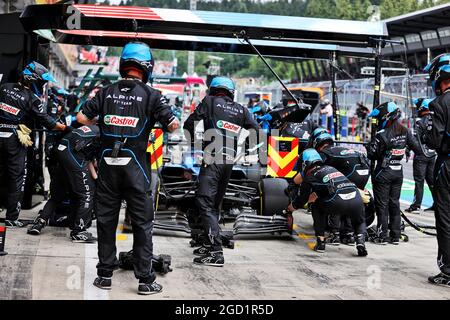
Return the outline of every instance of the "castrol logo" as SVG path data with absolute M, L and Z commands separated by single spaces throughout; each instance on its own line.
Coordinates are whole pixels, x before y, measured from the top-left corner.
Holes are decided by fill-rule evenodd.
M 139 118 L 113 115 L 106 115 L 104 118 L 104 123 L 107 125 L 117 126 L 124 127 L 131 127 L 135 128 L 136 127 L 139 120 Z
M 0 110 L 2 110 L 6 112 L 11 114 L 16 115 L 20 112 L 20 109 L 14 107 L 4 103 L 0 103 Z
M 392 155 L 397 156 L 403 156 L 405 153 L 405 149 L 393 149 L 392 151 Z
M 323 177 L 323 182 L 326 183 L 331 180 L 342 176 L 344 175 L 340 172 L 333 172 L 335 173 L 331 173 Z
M 217 126 L 218 128 L 233 132 L 234 133 L 238 133 L 241 129 L 241 127 L 237 125 L 226 121 L 220 120 L 218 121 L 217 122 Z

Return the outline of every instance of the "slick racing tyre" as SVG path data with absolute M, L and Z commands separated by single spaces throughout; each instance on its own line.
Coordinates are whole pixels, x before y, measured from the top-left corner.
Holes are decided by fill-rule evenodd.
M 260 209 L 259 213 L 264 216 L 281 215 L 286 208 L 288 207 L 289 203 L 289 198 L 284 191 L 288 188 L 288 183 L 285 179 L 275 178 L 266 178 L 261 180 L 258 186 L 260 193 Z

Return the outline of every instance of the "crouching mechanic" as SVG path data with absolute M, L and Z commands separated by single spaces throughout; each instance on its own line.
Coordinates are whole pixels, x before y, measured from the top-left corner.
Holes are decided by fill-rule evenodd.
M 312 212 L 314 223 L 314 227 L 317 240 L 314 250 L 318 252 L 325 252 L 325 230 L 327 223 L 327 216 L 339 213 L 346 215 L 350 218 L 354 229 L 358 256 L 367 256 L 367 251 L 365 245 L 365 237 L 366 227 L 363 201 L 356 185 L 346 178 L 343 173 L 330 166 L 325 165 L 319 153 L 313 149 L 306 149 L 302 154 L 299 160 L 301 163 L 301 173 L 294 178 L 295 183 L 300 184 L 300 189 L 298 194 L 288 208 L 289 211 L 294 211 L 302 207 L 308 202 L 312 203 Z
M 138 294 L 148 295 L 161 292 L 162 286 L 155 282 L 156 277 L 152 268 L 152 254 L 153 248 L 152 237 L 154 216 L 150 164 L 146 155 L 147 144 L 152 129 L 157 121 L 161 123 L 165 129 L 171 132 L 179 128 L 179 123 L 159 91 L 147 86 L 154 64 L 150 49 L 146 44 L 138 42 L 129 42 L 123 49 L 120 61 L 120 73 L 123 79 L 111 85 L 101 88 L 93 99 L 86 102 L 77 117 L 78 123 L 87 124 L 95 122 L 97 116 L 100 129 L 101 153 L 98 166 L 98 181 L 96 199 L 99 262 L 97 266 L 97 277 L 94 282 L 95 286 L 107 290 L 111 289 L 113 271 L 120 265 L 116 254 L 116 232 L 122 199 L 126 200 L 133 231 L 133 255 L 135 276 L 139 280 Z
M 184 123 L 184 129 L 189 132 L 191 139 L 193 139 L 196 125 L 203 119 L 205 136 L 212 132 L 216 139 L 210 144 L 215 146 L 211 153 L 207 152 L 208 148 L 204 140 L 204 155 L 203 164 L 200 170 L 198 190 L 196 196 L 196 204 L 203 226 L 206 243 L 193 252 L 200 257 L 194 259 L 194 263 L 212 266 L 224 266 L 224 260 L 219 227 L 220 213 L 219 207 L 225 193 L 232 171 L 237 151 L 237 142 L 242 129 L 258 129 L 258 125 L 247 108 L 233 101 L 235 89 L 234 81 L 225 77 L 215 77 L 211 82 L 208 94 Z
M 70 237 L 73 242 L 80 243 L 93 243 L 96 239 L 86 230 L 91 226 L 95 191 L 95 170 L 93 167 L 93 161 L 97 157 L 99 148 L 99 128 L 95 125 L 87 125 L 73 130 L 62 138 L 55 152 L 60 166 L 63 174 L 69 183 L 74 207 Z M 47 209 L 47 203 L 44 209 L 27 232 L 38 236 L 54 212 L 56 205 L 56 201 L 64 201 L 65 193 L 60 191 L 55 198 L 51 195 L 52 205 Z
M 46 85 L 49 81 L 56 82 L 55 80 L 46 68 L 37 62 L 30 62 L 22 72 L 19 83 L 7 83 L 0 86 L 0 153 L 7 172 L 8 180 L 7 209 L 5 223 L 6 227 L 24 227 L 24 224 L 18 220 L 25 186 L 26 172 L 27 147 L 32 146 L 33 143 L 30 137 L 31 130 L 27 127 L 33 119 L 37 121 L 48 129 L 65 130 L 66 126 L 57 122 L 47 114 L 41 99 L 44 94 Z
M 329 133 L 323 132 L 314 138 L 312 145 L 320 154 L 325 164 L 335 168 L 353 183 L 359 189 L 363 191 L 370 177 L 370 166 L 367 157 L 363 154 L 354 150 L 340 146 L 335 146 L 333 138 Z M 351 245 L 355 243 L 351 221 L 349 217 L 344 215 L 340 216 L 337 212 L 329 217 L 329 223 L 332 235 L 327 239 L 327 243 L 334 245 L 341 243 Z

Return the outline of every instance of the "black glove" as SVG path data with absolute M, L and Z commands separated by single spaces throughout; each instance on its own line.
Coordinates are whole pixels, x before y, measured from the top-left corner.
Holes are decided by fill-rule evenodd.
M 70 133 L 74 130 L 73 129 L 71 126 L 67 126 L 67 124 L 63 132 L 66 134 Z

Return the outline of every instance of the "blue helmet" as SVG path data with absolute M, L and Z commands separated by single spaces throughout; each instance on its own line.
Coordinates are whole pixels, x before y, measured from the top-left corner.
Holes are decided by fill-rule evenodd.
M 23 84 L 29 87 L 37 96 L 41 97 L 44 92 L 44 85 L 49 82 L 53 82 L 56 83 L 56 81 L 47 68 L 37 62 L 33 61 L 26 66 L 22 72 L 21 76 Z
M 218 77 L 213 78 L 209 86 L 210 94 L 214 94 L 214 91 L 218 89 L 224 89 L 232 99 L 234 97 L 235 89 L 235 85 L 232 79 L 231 79 L 227 77 L 218 76 Z
M 421 98 L 417 98 L 412 100 L 417 109 L 418 115 L 421 116 L 429 112 L 429 103 L 434 100 L 432 99 Z
M 313 143 L 312 144 L 313 148 L 317 148 L 321 146 L 323 143 L 327 142 L 332 145 L 334 144 L 334 140 L 332 136 L 332 135 L 327 132 L 324 132 L 320 134 L 313 139 Z
M 372 110 L 372 111 L 368 116 L 376 119 L 378 124 L 379 128 L 384 129 L 387 125 L 400 118 L 401 112 L 398 106 L 393 102 L 387 102 L 380 105 L 376 108 Z
M 429 73 L 431 85 L 437 96 L 442 94 L 440 87 L 440 81 L 450 79 L 450 54 L 446 54 L 442 54 L 434 58 L 424 69 L 424 71 Z
M 143 77 L 142 82 L 147 83 L 152 73 L 154 65 L 154 62 L 152 54 L 148 45 L 144 43 L 140 42 L 130 42 L 124 46 L 121 56 L 120 63 L 120 73 L 122 77 L 127 77 L 127 71 L 132 68 L 137 68 L 143 72 Z
M 319 163 L 323 163 L 323 160 L 320 155 L 315 149 L 310 148 L 305 150 L 304 150 L 302 154 L 301 155 L 302 167 L 302 171 L 303 175 L 312 165 Z

